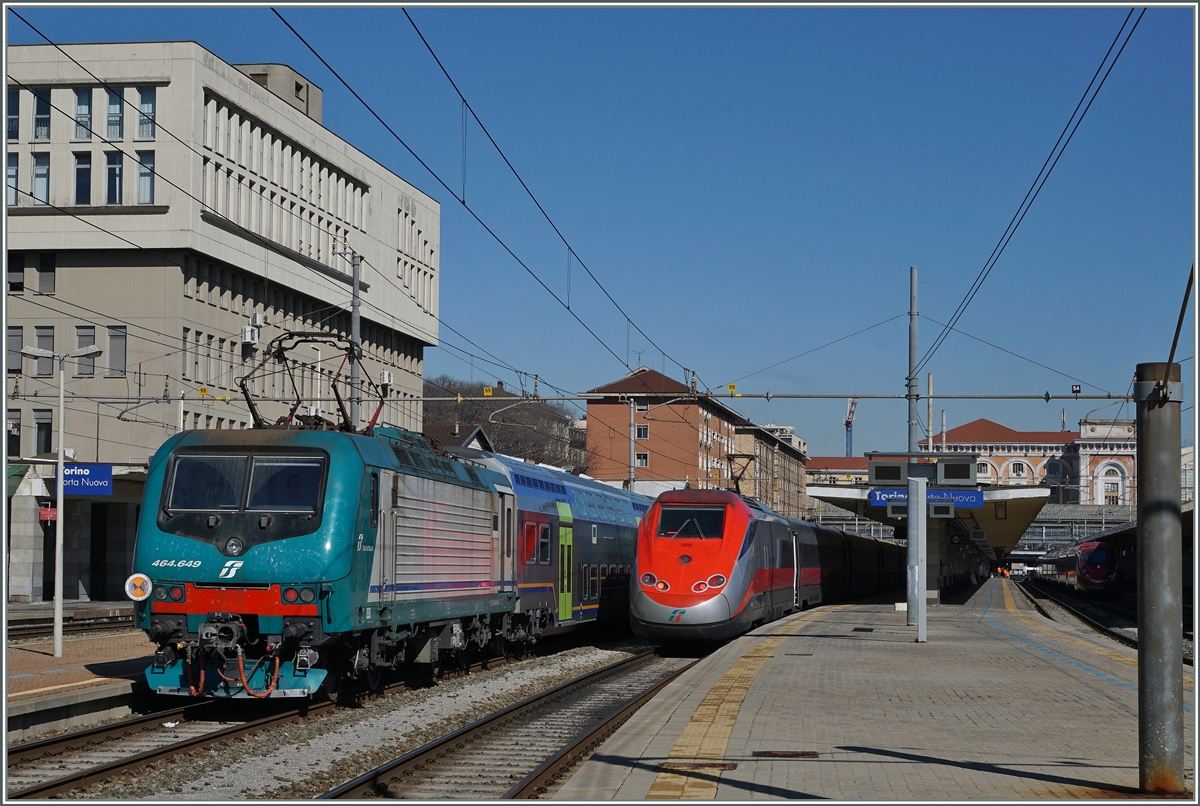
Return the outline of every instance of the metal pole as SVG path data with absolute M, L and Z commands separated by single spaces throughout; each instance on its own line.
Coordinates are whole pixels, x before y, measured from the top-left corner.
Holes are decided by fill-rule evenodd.
M 914 476 L 909 476 L 907 486 L 907 507 L 906 530 L 907 556 L 907 593 L 906 622 L 908 626 L 919 626 L 921 594 L 920 583 L 920 531 L 924 526 L 923 519 L 918 522 L 918 512 L 923 510 L 925 498 L 925 480 Z
M 627 400 L 629 407 L 630 418 L 629 423 L 629 481 L 628 488 L 631 493 L 634 489 L 635 469 L 635 438 L 636 434 L 635 415 L 636 404 L 632 397 Z
M 909 464 L 915 464 L 917 460 L 916 454 L 919 450 L 920 433 L 918 421 L 918 402 L 919 398 L 917 386 L 918 344 L 917 276 L 917 266 L 910 266 L 910 277 L 909 369 L 907 374 L 906 395 L 908 402 L 908 440 Z
M 918 353 L 917 266 L 910 266 L 909 365 L 906 380 L 906 397 L 908 401 L 908 462 L 911 470 L 916 463 L 920 437 L 917 414 L 918 408 L 917 373 Z M 923 504 L 925 497 L 915 498 L 913 479 L 910 475 L 908 487 L 908 518 L 906 522 L 907 564 L 907 625 L 916 626 L 919 614 L 918 593 L 919 550 L 914 514 L 918 503 Z
M 1142 363 L 1136 367 L 1134 393 L 1137 409 L 1137 562 L 1139 646 L 1138 653 L 1139 788 L 1150 793 L 1184 793 L 1184 755 L 1182 627 L 1182 533 L 1180 491 L 1180 414 L 1182 395 L 1180 364 Z
M 185 392 L 181 390 L 179 401 L 180 399 L 179 408 L 179 424 L 178 433 L 182 432 L 185 428 L 184 402 Z
M 63 587 L 64 518 L 63 505 L 64 475 L 65 395 L 64 391 L 65 355 L 58 356 L 59 366 L 59 429 L 57 453 L 56 506 L 56 526 L 54 570 L 53 657 L 58 658 L 62 657 L 63 625 Z
M 918 634 L 916 642 L 921 643 L 926 642 L 927 574 L 927 507 L 926 500 L 927 480 L 923 478 L 909 478 L 909 528 L 914 530 L 918 551 L 917 582 L 917 616 Z M 915 499 L 917 506 L 912 504 Z
M 351 362 L 351 378 L 350 417 L 356 431 L 359 421 L 359 406 L 361 398 L 360 379 L 361 338 L 360 321 L 360 305 L 361 255 L 353 251 L 351 255 L 352 271 L 352 286 L 351 339 L 355 353 L 355 360 Z
M 941 449 L 944 453 L 946 449 L 946 411 L 944 408 L 941 412 Z
M 933 453 L 933 433 L 932 429 L 933 423 L 933 373 L 927 373 L 928 394 L 927 399 L 927 440 L 929 453 Z

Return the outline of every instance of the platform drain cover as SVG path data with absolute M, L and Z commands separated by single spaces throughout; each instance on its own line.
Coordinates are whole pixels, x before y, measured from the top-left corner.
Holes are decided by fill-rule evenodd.
M 869 633 L 874 631 L 874 628 L 856 627 L 851 630 L 857 632 L 865 632 Z
M 658 768 L 662 770 L 720 770 L 727 771 L 737 769 L 737 764 L 732 762 L 679 762 L 667 761 L 659 764 Z
M 760 751 L 753 751 L 752 756 L 760 758 L 797 758 L 801 759 L 812 758 L 818 758 L 818 753 L 814 751 L 778 750 L 762 750 Z

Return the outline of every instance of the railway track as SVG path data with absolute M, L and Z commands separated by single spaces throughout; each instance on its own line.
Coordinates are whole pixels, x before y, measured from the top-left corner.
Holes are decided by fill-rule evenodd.
M 412 799 L 455 799 L 534 798 L 547 792 L 564 773 L 586 756 L 652 696 L 695 661 L 675 658 L 661 658 L 649 652 L 607 666 L 509 707 L 410 752 L 319 796 L 323 799 L 356 799 L 380 797 Z
M 1026 581 L 1015 584 L 1038 610 L 1048 618 L 1053 618 L 1038 603 L 1037 599 L 1030 594 L 1031 590 L 1046 598 L 1095 630 L 1118 642 L 1136 649 L 1138 645 L 1137 638 L 1128 633 L 1136 632 L 1136 628 L 1115 629 L 1096 618 L 1093 608 L 1101 606 L 1097 603 L 1087 603 L 1086 610 L 1076 598 L 1063 591 L 1057 590 L 1049 586 Z M 1194 665 L 1194 659 L 1185 653 L 1184 664 Z M 1192 636 L 1185 632 L 1186 639 L 1190 645 Z M 1124 613 L 1125 617 L 1130 617 L 1129 613 Z M 1131 616 L 1136 620 L 1136 612 Z
M 208 700 L 14 746 L 7 750 L 7 798 L 14 800 L 47 798 L 96 784 L 126 772 L 169 761 L 171 757 L 320 715 L 338 706 L 338 702 L 272 701 L 275 713 L 256 719 L 244 718 L 246 702 Z M 377 694 L 386 694 L 432 683 L 428 673 L 416 673 L 383 686 Z M 505 658 L 497 657 L 475 662 L 467 669 L 444 673 L 443 680 L 505 663 Z
M 70 620 L 63 623 L 63 635 L 82 634 L 97 632 L 107 632 L 136 629 L 133 615 L 117 616 L 95 619 Z M 7 636 L 9 640 L 18 639 L 48 638 L 53 636 L 53 621 L 36 620 L 25 623 L 10 623 L 7 627 Z

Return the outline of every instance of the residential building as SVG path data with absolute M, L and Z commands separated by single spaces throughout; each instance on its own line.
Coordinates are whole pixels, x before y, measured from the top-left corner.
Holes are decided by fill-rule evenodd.
M 733 480 L 737 489 L 743 494 L 756 499 L 782 515 L 794 518 L 802 518 L 806 506 L 805 485 L 805 463 L 807 459 L 803 440 L 795 436 L 793 427 L 787 426 L 758 426 L 752 425 L 735 425 L 735 451 L 731 459 Z
M 697 397 L 693 389 L 650 368 L 640 367 L 623 378 L 588 391 L 587 408 L 587 438 L 588 474 L 596 479 L 628 487 L 632 478 L 634 490 L 650 495 L 681 487 L 730 489 L 731 464 L 730 455 L 736 453 L 736 427 L 751 423 L 716 399 Z
M 136 42 L 7 48 L 7 452 L 9 461 L 50 455 L 58 447 L 57 368 L 52 360 L 21 358 L 22 345 L 64 353 L 93 343 L 104 350 L 99 358 L 67 362 L 65 442 L 77 460 L 115 464 L 125 492 L 110 500 L 68 499 L 65 513 L 67 598 L 118 598 L 127 571 L 146 462 L 166 437 L 182 429 L 242 429 L 253 423 L 237 381 L 263 359 L 266 344 L 286 331 L 310 331 L 345 340 L 350 335 L 351 252 L 361 256 L 363 375 L 378 382 L 382 370 L 391 373 L 391 393 L 379 419 L 420 431 L 424 351 L 438 340 L 440 204 L 322 125 L 321 88 L 285 65 L 231 65 L 195 42 Z M 39 600 L 49 595 L 43 534 L 54 524 L 38 520 L 39 503 L 46 503 L 53 466 L 25 461 L 31 468 L 13 496 L 8 589 L 11 601 Z M 345 357 L 334 345 L 306 346 L 289 367 L 301 396 L 326 416 L 336 411 L 328 383 Z M 283 367 L 271 366 L 248 389 L 270 423 L 286 412 L 294 394 Z M 376 406 L 364 402 L 359 423 L 369 420 Z

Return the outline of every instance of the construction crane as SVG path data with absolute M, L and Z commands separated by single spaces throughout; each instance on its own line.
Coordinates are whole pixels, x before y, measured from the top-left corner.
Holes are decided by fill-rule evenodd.
M 846 456 L 849 457 L 853 456 L 852 445 L 852 428 L 854 416 L 858 398 L 851 398 L 848 402 L 848 409 L 844 422 L 846 430 Z

